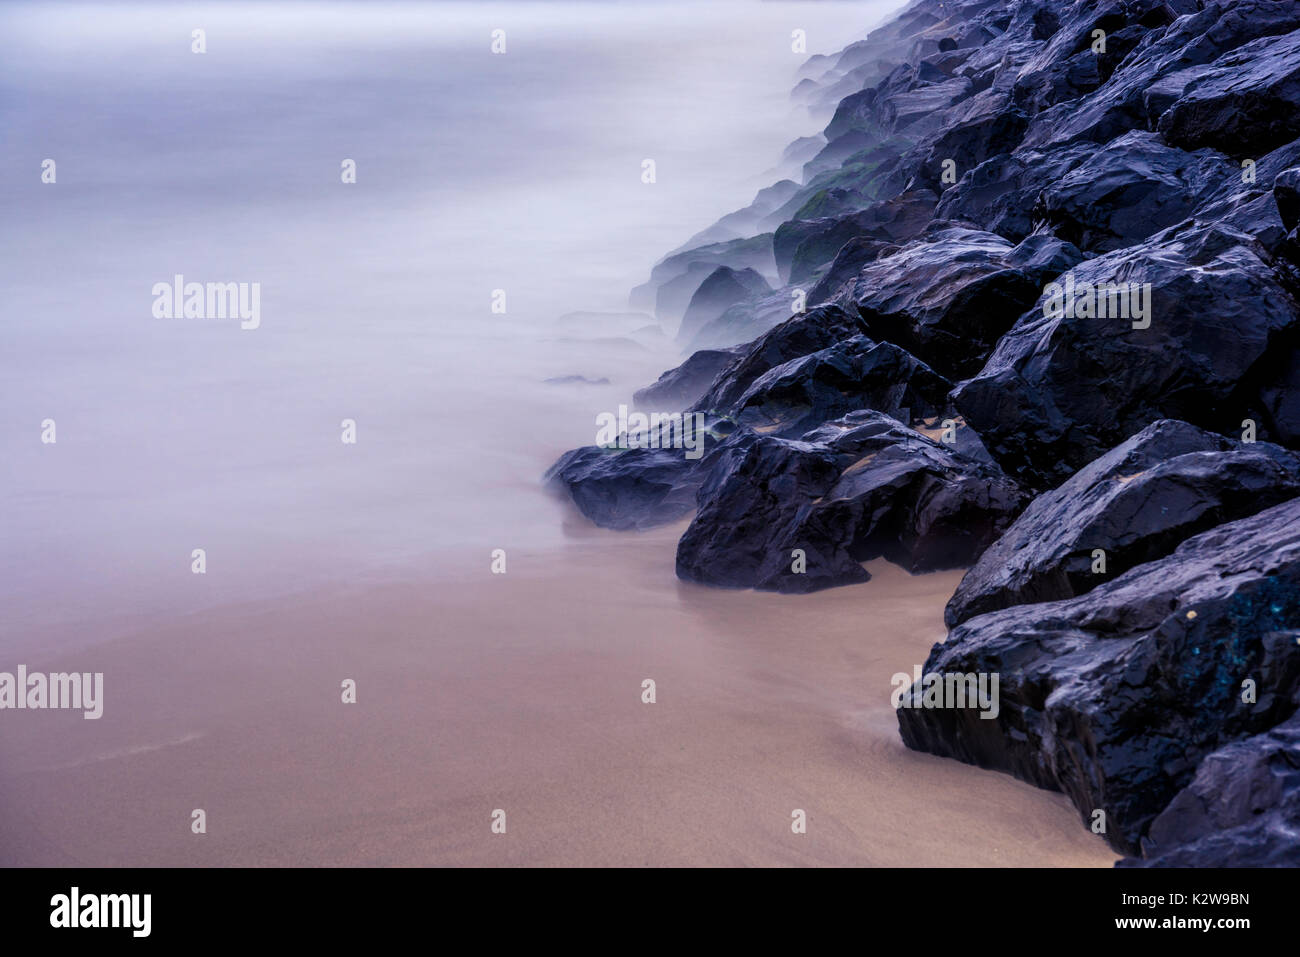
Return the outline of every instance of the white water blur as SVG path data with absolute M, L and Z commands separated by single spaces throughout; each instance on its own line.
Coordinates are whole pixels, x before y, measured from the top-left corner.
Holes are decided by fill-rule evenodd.
M 791 30 L 806 30 L 809 53 L 834 51 L 862 36 L 899 3 L 873 3 L 573 3 L 7 5 L 0 9 L 0 256 L 5 280 L 0 342 L 1 649 L 57 633 L 93 641 L 117 619 L 252 598 L 334 581 L 407 577 L 487 565 L 493 547 L 535 552 L 563 541 L 562 513 L 537 482 L 558 451 L 593 441 L 595 412 L 611 410 L 679 357 L 639 319 L 610 319 L 608 329 L 555 326 L 567 311 L 626 311 L 626 296 L 661 255 L 768 185 L 784 146 L 822 126 L 788 100 L 802 57 L 791 52 Z M 151 287 L 180 273 L 188 280 L 261 283 L 261 328 L 242 332 L 232 320 L 153 319 Z M 547 376 L 609 378 L 609 386 L 544 385 Z M 491 290 L 506 289 L 508 315 L 490 313 Z M 207 575 L 189 573 L 193 548 L 207 550 Z M 57 445 L 40 444 L 43 419 L 57 420 Z M 506 30 L 507 54 L 489 53 L 491 30 Z M 357 421 L 357 445 L 340 442 L 342 419 Z M 357 184 L 340 184 L 343 159 L 357 161 Z M 57 161 L 57 184 L 39 182 L 44 158 Z M 190 52 L 192 29 L 206 30 L 207 53 Z M 640 182 L 644 158 L 656 160 L 657 184 Z

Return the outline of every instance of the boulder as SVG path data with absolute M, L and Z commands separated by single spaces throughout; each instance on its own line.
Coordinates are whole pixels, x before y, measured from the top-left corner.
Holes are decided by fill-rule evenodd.
M 1300 457 L 1267 442 L 1241 443 L 1175 420 L 1159 420 L 1087 465 L 1058 488 L 1035 498 L 1004 534 L 984 552 L 962 580 L 944 612 L 949 628 L 977 615 L 1015 605 L 1053 601 L 1079 595 L 1133 567 L 1169 555 L 1183 540 L 1214 526 L 1261 511 L 1300 494 Z M 1102 550 L 1100 567 L 1094 552 Z
M 999 675 L 998 709 L 992 720 L 967 707 L 926 707 L 919 682 L 904 694 L 897 713 L 902 738 L 909 747 L 1004 771 L 1038 786 L 1065 792 L 1088 824 L 1098 809 L 1106 813 L 1108 843 L 1125 854 L 1135 854 L 1152 821 L 1192 779 L 1200 760 L 1216 749 L 1273 727 L 1293 713 L 1300 684 L 1300 658 L 1295 647 L 1300 621 L 1300 498 L 1190 538 L 1166 558 L 1140 565 L 1078 597 L 1050 603 L 1018 605 L 972 618 L 954 628 L 944 643 L 935 646 L 925 666 L 925 673 Z M 1255 693 L 1244 701 L 1247 680 Z

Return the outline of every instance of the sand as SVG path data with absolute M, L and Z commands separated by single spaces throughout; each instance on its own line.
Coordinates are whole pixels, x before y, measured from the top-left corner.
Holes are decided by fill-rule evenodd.
M 906 750 L 889 702 L 892 674 L 912 669 L 943 634 L 942 608 L 960 573 L 913 576 L 883 562 L 871 563 L 872 582 L 804 597 L 721 591 L 678 583 L 671 569 L 679 526 L 641 535 L 584 531 L 560 549 L 509 552 L 506 575 L 491 575 L 486 554 L 470 568 L 430 567 L 425 581 L 352 585 L 135 625 L 129 633 L 56 658 L 28 657 L 29 668 L 105 672 L 105 713 L 98 722 L 67 712 L 6 711 L 0 723 L 0 863 L 8 865 L 634 865 L 1109 866 L 1116 856 L 1083 826 L 1067 800 L 1002 775 Z M 194 808 L 206 811 L 207 833 L 190 833 Z M 345 677 L 357 681 L 357 703 L 340 701 Z M 807 834 L 791 833 L 793 810 L 806 811 Z M 645 678 L 656 681 L 656 703 L 641 702 Z M 491 832 L 495 809 L 506 811 L 504 835 Z

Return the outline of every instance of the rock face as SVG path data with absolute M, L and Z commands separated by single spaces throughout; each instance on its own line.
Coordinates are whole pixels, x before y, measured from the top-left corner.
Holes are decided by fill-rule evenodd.
M 1298 714 L 1271 730 L 1221 748 L 1203 759 L 1191 783 L 1156 817 L 1142 843 L 1143 858 L 1130 858 L 1118 863 L 1119 867 L 1300 867 L 1300 721 Z
M 1174 227 L 1142 243 L 1089 260 L 1069 271 L 1060 283 L 1066 292 L 1060 309 L 1051 309 L 1046 295 L 1003 336 L 982 371 L 955 391 L 954 402 L 1004 467 L 1033 487 L 1049 488 L 1156 418 L 1178 418 L 1209 429 L 1230 429 L 1241 423 L 1232 399 L 1282 332 L 1295 324 L 1300 309 L 1272 256 L 1253 238 L 1227 226 Z M 1126 297 L 1096 297 L 1096 289 L 1112 289 L 1122 283 L 1127 292 L 1129 318 L 1113 316 Z M 1103 305 L 1113 315 L 1096 318 L 1097 304 Z
M 1108 843 L 1133 855 L 1154 819 L 1193 778 L 1199 760 L 1221 746 L 1270 729 L 1295 712 L 1300 686 L 1300 500 L 1294 500 L 1190 538 L 1167 558 L 1141 565 L 1079 597 L 1045 604 L 1021 605 L 975 617 L 956 627 L 930 654 L 925 672 L 1000 674 L 1000 709 L 992 721 L 969 709 L 902 707 L 898 712 L 900 731 L 907 746 L 1013 774 L 1039 786 L 1063 791 L 1089 823 L 1096 809 L 1106 811 Z M 1254 694 L 1243 701 L 1246 681 L 1253 682 Z
M 1269 443 L 1243 444 L 1174 420 L 1159 420 L 1088 465 L 1055 490 L 1036 497 L 1001 538 L 985 551 L 960 583 L 944 614 L 949 628 L 976 615 L 1015 605 L 1053 601 L 1081 594 L 1135 566 L 1168 555 L 1181 542 L 1202 530 L 1255 513 L 1300 494 L 1300 457 Z
M 704 416 L 711 431 L 700 459 L 665 449 L 570 451 L 548 474 L 593 522 L 634 529 L 695 514 L 678 548 L 678 576 L 706 584 L 797 592 L 864 582 L 863 560 L 882 556 L 914 571 L 972 563 L 946 613 L 952 634 L 931 653 L 930 668 L 1001 675 L 997 718 L 953 708 L 900 708 L 900 731 L 909 746 L 1004 771 L 1071 796 L 1086 822 L 1105 810 L 1108 840 L 1137 865 L 1291 863 L 1296 831 L 1295 731 L 1278 727 L 1294 713 L 1300 661 L 1300 504 L 1295 453 L 1300 447 L 1300 3 L 1285 0 L 914 0 L 886 24 L 834 56 L 812 57 L 800 71 L 794 101 L 827 122 L 822 134 L 791 145 L 776 184 L 660 262 L 633 299 L 669 323 L 687 312 L 680 343 L 695 354 L 637 397 Z
M 1022 505 L 1023 493 L 994 466 L 972 459 L 878 412 L 858 412 L 808 432 L 799 441 L 756 434 L 722 453 L 699 494 L 699 511 L 679 544 L 676 561 L 679 578 L 708 584 L 802 593 L 868 579 L 860 563 L 883 556 L 916 572 L 965 564 L 999 534 Z M 806 564 L 801 568 L 796 549 L 801 550 Z

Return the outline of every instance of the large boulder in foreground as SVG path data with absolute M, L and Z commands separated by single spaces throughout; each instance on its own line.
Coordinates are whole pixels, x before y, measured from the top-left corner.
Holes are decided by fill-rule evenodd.
M 1251 517 L 1226 524 L 1188 540 L 1167 558 L 1141 565 L 1079 597 L 1051 603 L 1015 606 L 967 620 L 932 650 L 925 672 L 1000 675 L 998 711 L 991 719 L 968 707 L 926 707 L 919 682 L 904 695 L 897 719 L 907 746 L 1009 773 L 1041 787 L 1064 791 L 1089 824 L 1096 810 L 1106 811 L 1108 841 L 1118 850 L 1133 855 L 1157 814 L 1191 781 L 1201 759 L 1221 746 L 1271 729 L 1294 712 L 1300 684 L 1300 499 L 1293 499 Z
M 1079 595 L 1137 565 L 1163 557 L 1192 535 L 1232 520 L 1245 517 L 1300 495 L 1300 457 L 1269 443 L 1241 443 L 1176 420 L 1159 420 L 1085 467 L 1058 488 L 1038 496 L 966 574 L 944 611 L 949 628 L 974 616 L 1019 604 L 1053 601 Z M 1101 567 L 1093 553 L 1102 549 Z
M 699 511 L 677 547 L 677 573 L 684 580 L 714 585 L 798 593 L 868 580 L 861 563 L 882 556 L 915 572 L 966 564 L 1002 532 L 1024 503 L 1024 493 L 994 466 L 961 453 L 878 412 L 860 411 L 811 431 L 798 441 L 756 434 L 723 450 L 699 492 Z M 806 569 L 797 571 L 796 548 L 804 553 Z
M 1143 858 L 1129 858 L 1117 863 L 1118 867 L 1300 867 L 1300 714 L 1269 731 L 1228 745 L 1204 758 L 1193 779 L 1154 820 L 1142 843 Z
M 1244 406 L 1234 396 L 1282 332 L 1296 323 L 1300 308 L 1268 252 L 1254 238 L 1228 226 L 1187 224 L 1164 231 L 1146 242 L 1083 262 L 1056 282 L 1077 295 L 1045 295 L 1004 335 L 981 372 L 954 390 L 954 402 L 1004 469 L 1036 489 L 1052 488 L 1111 447 L 1159 418 L 1178 418 L 1217 432 L 1240 427 Z M 1115 316 L 1122 301 L 1108 293 L 1128 289 L 1129 317 Z M 1105 302 L 1109 316 L 1097 318 L 1097 305 Z

